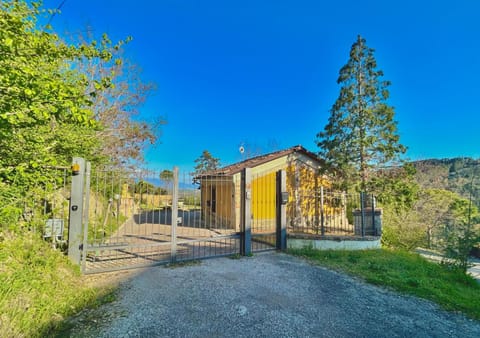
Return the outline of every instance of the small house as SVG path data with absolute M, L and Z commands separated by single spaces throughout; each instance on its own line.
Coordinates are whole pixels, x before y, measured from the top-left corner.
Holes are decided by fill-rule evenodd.
M 324 162 L 313 153 L 300 146 L 295 146 L 290 148 L 251 158 L 201 175 L 195 179 L 200 183 L 202 220 L 207 225 L 213 228 L 224 229 L 239 231 L 241 219 L 240 209 L 241 205 L 241 173 L 246 167 L 251 169 L 251 205 L 252 229 L 270 231 L 275 224 L 276 210 L 276 173 L 280 170 L 285 170 L 289 197 L 289 202 L 287 206 L 287 225 L 307 225 L 308 219 L 319 213 L 318 199 L 314 196 L 321 186 L 329 186 L 330 184 L 327 178 L 319 173 Z

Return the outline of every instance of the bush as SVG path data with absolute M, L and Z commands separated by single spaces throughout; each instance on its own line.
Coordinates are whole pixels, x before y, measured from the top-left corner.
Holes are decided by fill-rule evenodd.
M 480 242 L 480 231 L 469 224 L 456 224 L 458 225 L 445 226 L 443 233 L 442 240 L 439 244 L 439 248 L 444 252 L 445 256 L 443 263 L 447 265 L 452 265 L 457 267 L 466 272 L 469 265 L 469 257 L 473 247 Z
M 82 279 L 78 268 L 69 262 L 68 258 L 59 252 L 51 249 L 49 245 L 38 237 L 28 232 L 14 235 L 8 232 L 2 232 L 0 236 L 0 337 L 38 337 L 47 335 L 60 325 L 64 318 L 95 302 L 99 295 L 99 291 L 86 285 Z

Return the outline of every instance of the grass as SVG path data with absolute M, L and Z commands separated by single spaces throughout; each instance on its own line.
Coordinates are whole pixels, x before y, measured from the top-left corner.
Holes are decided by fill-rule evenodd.
M 470 276 L 457 269 L 453 269 L 446 266 L 430 262 L 417 254 L 384 249 L 357 251 L 322 251 L 311 249 L 302 249 L 298 250 L 289 250 L 289 253 L 307 258 L 317 264 L 355 276 L 360 277 L 369 283 L 384 286 L 400 292 L 433 301 L 448 311 L 459 311 L 474 319 L 480 319 L 480 284 Z
M 74 314 L 86 307 L 95 307 L 112 299 L 112 291 L 108 289 L 97 289 L 87 285 L 81 276 L 78 268 L 69 262 L 68 258 L 59 252 L 51 249 L 49 245 L 38 237 L 28 233 L 20 235 L 4 234 L 0 233 L 0 337 L 41 337 L 50 335 L 62 326 L 65 318 Z
M 106 223 L 103 227 L 104 216 L 98 217 L 96 223 L 89 224 L 88 229 L 89 231 L 88 236 L 89 240 L 95 242 L 107 239 L 115 233 L 119 228 L 128 218 L 124 215 L 121 214 L 116 217 L 110 217 Z
M 241 259 L 243 256 L 241 254 L 237 253 L 235 254 L 233 254 L 229 256 L 227 257 L 234 260 L 238 259 Z

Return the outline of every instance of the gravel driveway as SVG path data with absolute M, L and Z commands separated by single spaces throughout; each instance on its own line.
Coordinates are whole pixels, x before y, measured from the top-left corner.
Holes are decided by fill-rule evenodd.
M 445 312 L 432 303 L 412 297 L 405 296 L 366 284 L 350 277 L 315 266 L 299 258 L 272 252 L 239 259 L 223 258 L 206 260 L 196 265 L 175 268 L 157 267 L 145 270 L 121 284 L 117 300 L 79 318 L 75 329 L 71 332 L 71 336 L 112 337 L 480 337 L 480 322 L 468 319 L 461 315 Z

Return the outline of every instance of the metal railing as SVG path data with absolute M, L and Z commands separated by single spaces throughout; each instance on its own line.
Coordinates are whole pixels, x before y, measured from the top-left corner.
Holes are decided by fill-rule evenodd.
M 21 215 L 16 224 L 20 226 L 27 226 L 29 230 L 41 234 L 44 239 L 51 242 L 54 247 L 63 247 L 66 241 L 68 227 L 70 182 L 70 173 L 68 169 L 63 167 L 48 167 L 40 169 L 42 175 L 38 175 L 37 180 L 25 191 L 10 205 L 17 207 L 21 210 Z
M 240 250 L 240 238 L 233 197 L 236 193 L 233 176 L 226 176 L 193 178 L 190 174 L 181 174 L 176 170 L 155 170 L 114 171 L 106 169 L 97 169 L 86 175 L 87 186 L 85 194 L 84 219 L 83 224 L 84 234 L 82 252 L 82 263 L 84 272 L 99 272 L 185 260 L 192 260 L 216 256 L 238 254 Z
M 256 252 L 275 249 L 277 239 L 276 235 L 277 219 L 277 215 L 276 211 L 277 205 L 276 183 L 277 179 L 277 172 L 274 170 L 260 172 L 256 171 L 251 173 L 251 222 L 252 244 L 252 251 Z
M 321 187 L 315 191 L 306 191 L 294 192 L 292 198 L 287 207 L 287 221 L 289 234 L 308 234 L 326 236 L 377 236 L 381 234 L 381 209 L 376 208 L 376 203 L 375 198 L 372 194 L 362 193 L 348 193 L 329 190 L 323 187 Z
M 43 230 L 47 239 L 62 240 L 68 236 L 56 234 L 58 227 L 69 224 L 69 257 L 75 262 L 81 262 L 83 271 L 88 273 L 106 271 L 218 256 L 238 254 L 248 255 L 252 252 L 286 248 L 286 233 L 322 236 L 377 236 L 381 234 L 381 210 L 376 208 L 374 196 L 365 194 L 348 194 L 320 187 L 309 189 L 289 184 L 288 171 L 277 168 L 261 171 L 247 168 L 240 172 L 229 175 L 213 174 L 194 175 L 173 170 L 113 170 L 109 168 L 91 168 L 89 163 L 80 158 L 74 158 L 82 168 L 78 173 L 65 169 L 55 172 L 43 199 L 39 201 L 34 200 L 26 210 L 41 211 L 44 222 Z

